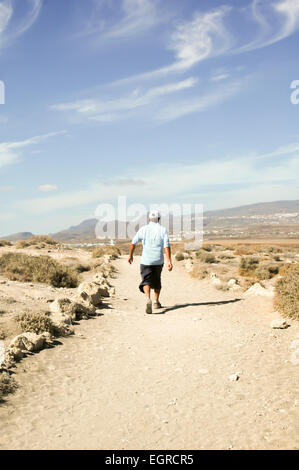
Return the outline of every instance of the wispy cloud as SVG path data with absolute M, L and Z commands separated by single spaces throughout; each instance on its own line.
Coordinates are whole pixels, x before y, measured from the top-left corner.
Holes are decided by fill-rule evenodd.
M 44 185 L 39 185 L 37 188 L 38 191 L 45 192 L 50 192 L 58 190 L 58 186 L 54 184 L 42 184 Z
M 152 71 L 147 72 L 116 81 L 116 85 L 137 80 L 143 80 L 154 79 L 165 76 L 171 73 L 181 73 L 185 72 L 203 60 L 223 54 L 231 48 L 233 42 L 232 37 L 229 31 L 225 26 L 224 20 L 231 10 L 231 7 L 223 6 L 206 13 L 195 12 L 192 21 L 187 21 L 177 25 L 171 35 L 167 45 L 168 49 L 174 53 L 174 61 L 170 64 Z
M 135 81 L 155 79 L 173 73 L 183 73 L 189 70 L 204 60 L 214 57 L 227 54 L 235 55 L 269 46 L 290 36 L 299 29 L 299 0 L 283 0 L 279 1 L 263 0 L 253 0 L 248 8 L 238 8 L 230 6 L 222 6 L 206 13 L 196 12 L 191 21 L 178 24 L 176 28 L 171 34 L 168 44 L 168 49 L 174 52 L 175 60 L 170 64 L 160 68 L 121 79 L 114 82 L 115 85 L 130 83 Z M 252 23 L 257 24 L 259 29 L 254 38 L 245 44 L 239 45 L 242 39 L 229 24 L 230 15 L 240 14 L 239 23 L 245 23 L 248 19 L 248 11 L 250 14 Z
M 101 42 L 106 39 L 124 39 L 129 38 L 138 34 L 143 33 L 166 20 L 169 16 L 163 9 L 159 0 L 93 0 L 92 4 L 89 2 L 91 14 L 89 19 L 81 27 L 80 36 L 90 36 Z M 103 12 L 106 8 L 106 15 L 110 20 L 103 20 Z M 107 13 L 109 10 L 109 16 Z
M 244 81 L 234 81 L 223 87 L 221 87 L 208 93 L 182 100 L 178 100 L 159 110 L 159 111 L 156 115 L 156 119 L 163 122 L 170 121 L 189 114 L 201 112 L 213 106 L 215 106 L 229 99 L 241 91 L 244 85 Z
M 42 5 L 42 0 L 23 0 L 22 3 L 26 3 L 26 11 L 16 18 L 14 14 L 17 9 L 17 2 L 12 0 L 2 0 L 0 3 L 0 49 L 7 46 L 17 38 L 26 32 L 34 23 L 38 18 Z
M 259 25 L 259 30 L 254 40 L 240 47 L 236 48 L 232 53 L 237 54 L 266 47 L 282 40 L 292 35 L 299 28 L 299 4 L 298 0 L 282 0 L 278 2 L 259 0 L 254 0 L 251 5 L 251 11 L 252 19 Z
M 127 96 L 109 100 L 94 99 L 90 100 L 81 100 L 73 102 L 57 104 L 50 107 L 54 110 L 63 111 L 75 111 L 80 114 L 85 116 L 89 119 L 103 121 L 112 121 L 123 117 L 127 117 L 127 111 L 130 111 L 153 104 L 163 97 L 192 87 L 197 84 L 198 80 L 194 78 L 188 78 L 188 79 L 174 83 L 170 83 L 155 87 L 150 88 L 144 91 L 139 88 L 135 89 Z
M 149 172 L 147 168 L 137 171 L 129 170 L 133 177 L 133 181 L 142 181 L 142 195 L 139 185 L 133 184 L 130 177 L 127 181 L 122 177 L 123 183 L 120 189 L 119 178 L 115 178 L 115 180 L 94 182 L 84 189 L 67 192 L 62 192 L 58 195 L 21 201 L 15 204 L 14 209 L 36 214 L 103 202 L 115 202 L 118 195 L 125 195 L 131 200 L 142 203 L 181 200 L 196 198 L 206 199 L 208 193 L 209 200 L 214 198 L 219 208 L 219 193 L 222 201 L 223 186 L 227 187 L 231 198 L 230 204 L 235 205 L 233 200 L 238 194 L 238 201 L 243 189 L 247 195 L 249 182 L 251 188 L 250 193 L 256 202 L 262 197 L 263 191 L 269 201 L 269 195 L 274 196 L 267 190 L 278 188 L 280 192 L 275 194 L 277 198 L 294 198 L 298 188 L 293 176 L 299 173 L 299 149 L 296 154 L 293 143 L 291 146 L 285 146 L 267 154 L 262 154 L 249 157 L 227 158 L 223 160 L 216 158 L 192 164 L 174 164 L 168 163 L 152 166 Z M 270 155 L 282 155 L 281 159 L 267 166 L 267 171 L 262 171 L 257 163 L 257 158 L 263 163 L 263 158 Z
M 64 130 L 62 131 L 54 132 L 33 137 L 26 139 L 22 141 L 18 141 L 6 142 L 0 143 L 0 168 L 12 164 L 17 163 L 20 159 L 21 154 L 23 149 L 27 147 L 32 145 L 36 145 L 48 139 L 58 135 L 64 134 L 67 132 Z

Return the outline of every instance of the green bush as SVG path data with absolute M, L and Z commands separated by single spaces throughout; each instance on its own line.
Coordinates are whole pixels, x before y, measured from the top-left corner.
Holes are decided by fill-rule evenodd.
M 299 320 L 299 264 L 294 265 L 290 265 L 286 270 L 286 274 L 282 278 L 277 281 L 275 288 L 275 293 L 274 304 L 276 309 L 282 314 L 293 319 Z
M 21 253 L 5 253 L 0 258 L 0 272 L 5 276 L 11 280 L 15 280 L 23 282 L 32 282 L 49 284 L 55 287 L 76 287 L 78 284 L 78 274 L 73 270 L 60 264 L 48 256 L 31 256 Z

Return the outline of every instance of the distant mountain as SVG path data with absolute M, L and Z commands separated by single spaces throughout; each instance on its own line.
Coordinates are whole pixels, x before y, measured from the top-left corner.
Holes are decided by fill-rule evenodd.
M 299 200 L 291 200 L 289 201 L 279 201 L 263 203 L 259 203 L 218 210 L 208 211 L 204 213 L 206 217 L 216 217 L 239 216 L 237 217 L 256 215 L 271 215 L 279 213 L 290 213 L 299 212 Z
M 34 234 L 30 232 L 18 232 L 20 233 L 13 234 L 8 236 L 0 237 L 1 239 L 13 242 L 20 240 L 26 240 L 33 236 L 34 236 Z
M 204 212 L 204 228 L 207 230 L 214 227 L 230 227 L 235 226 L 258 225 L 265 224 L 270 225 L 299 223 L 299 200 L 281 201 L 254 204 L 225 209 Z M 57 233 L 51 234 L 54 239 L 58 241 L 71 242 L 81 241 L 92 242 L 96 241 L 95 234 L 95 228 L 97 223 L 97 219 L 87 219 L 78 225 Z
M 93 218 L 85 220 L 76 226 L 72 226 L 65 230 L 52 234 L 50 234 L 52 238 L 58 241 L 65 242 L 73 242 L 85 240 L 88 241 L 93 241 L 95 238 L 95 229 L 98 219 Z
M 206 234 L 221 234 L 220 228 L 227 232 L 228 230 L 233 229 L 234 233 L 242 234 L 251 233 L 254 227 L 259 227 L 256 231 L 257 234 L 268 226 L 271 235 L 271 227 L 283 226 L 291 227 L 299 224 L 299 200 L 291 200 L 289 201 L 279 201 L 253 204 L 225 209 L 204 212 L 204 229 Z M 49 234 L 57 241 L 74 243 L 85 242 L 96 242 L 95 230 L 98 220 L 95 218 L 85 220 L 78 225 L 69 228 L 60 232 Z M 29 232 L 22 232 L 1 238 L 10 241 L 25 240 L 34 235 Z M 123 222 L 118 222 L 120 228 L 123 230 L 126 224 Z M 296 236 L 296 231 L 291 235 Z M 289 230 L 286 229 L 286 236 Z M 234 231 L 237 227 L 239 231 Z M 172 222 L 172 216 L 170 218 Z M 250 226 L 251 228 L 245 228 Z

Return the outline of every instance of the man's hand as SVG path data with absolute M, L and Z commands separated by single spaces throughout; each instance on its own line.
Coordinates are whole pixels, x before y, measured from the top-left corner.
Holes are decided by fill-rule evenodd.
M 129 256 L 128 261 L 129 264 L 132 264 L 133 262 L 133 256 Z
M 170 260 L 168 263 L 168 271 L 172 271 L 173 267 L 172 263 Z

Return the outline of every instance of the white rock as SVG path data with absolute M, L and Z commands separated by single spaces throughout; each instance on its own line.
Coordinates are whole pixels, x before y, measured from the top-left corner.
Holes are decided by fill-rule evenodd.
M 272 286 L 266 289 L 267 288 L 262 287 L 260 283 L 254 283 L 250 288 L 245 291 L 244 295 L 246 296 L 251 295 L 260 296 L 273 297 L 274 295 L 274 287 Z
M 9 345 L 9 348 L 16 348 L 22 350 L 26 350 L 32 352 L 42 349 L 46 341 L 45 337 L 42 335 L 37 335 L 36 333 L 28 332 L 27 333 L 23 333 L 17 336 L 13 339 Z
M 79 285 L 78 289 L 78 293 L 80 294 L 85 293 L 83 294 L 87 296 L 86 299 L 88 298 L 91 303 L 95 306 L 101 305 L 102 301 L 102 297 L 109 297 L 109 290 L 110 285 L 108 286 L 106 282 L 105 285 L 103 281 L 102 280 L 101 282 L 84 282 Z
M 227 284 L 228 284 L 229 287 L 231 287 L 235 285 L 236 285 L 237 282 L 236 279 L 230 279 Z
M 274 319 L 270 324 L 271 328 L 278 329 L 284 329 L 288 327 L 289 326 L 288 324 L 285 320 L 278 318 L 279 319 Z

